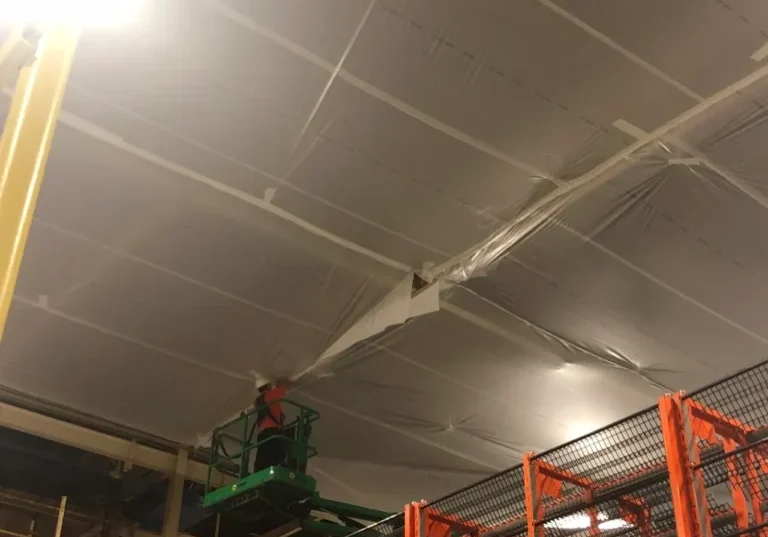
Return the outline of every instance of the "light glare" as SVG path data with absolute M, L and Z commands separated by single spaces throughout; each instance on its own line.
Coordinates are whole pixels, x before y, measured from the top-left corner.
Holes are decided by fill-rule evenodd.
M 564 517 L 545 523 L 545 527 L 555 528 L 567 530 L 578 530 L 591 528 L 591 518 L 587 515 L 569 515 Z M 632 525 L 622 519 L 607 520 L 607 516 L 602 513 L 598 513 L 598 529 L 604 531 L 624 528 Z
M 28 23 L 44 25 L 57 24 L 64 24 L 82 26 L 114 26 L 132 22 L 136 20 L 140 11 L 142 0 L 0 0 L 0 20 L 18 24 Z
M 611 520 L 608 520 L 604 522 L 601 522 L 598 526 L 599 529 L 604 531 L 607 530 L 611 530 L 623 528 L 631 526 L 631 524 L 626 521 L 622 519 L 615 519 Z

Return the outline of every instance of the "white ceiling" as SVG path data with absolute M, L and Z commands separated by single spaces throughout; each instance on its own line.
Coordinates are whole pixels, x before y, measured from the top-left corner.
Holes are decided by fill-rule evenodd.
M 161 0 L 149 2 L 141 24 L 114 31 L 88 31 L 80 44 L 0 355 L 0 385 L 186 444 L 253 400 L 253 371 L 280 377 L 303 370 L 412 269 L 454 284 L 442 297 L 441 311 L 417 319 L 350 351 L 323 375 L 306 380 L 294 395 L 323 413 L 314 438 L 322 454 L 313 470 L 328 496 L 394 509 L 409 500 L 440 495 L 491 471 L 515 464 L 524 451 L 545 449 L 648 405 L 666 390 L 690 388 L 763 358 L 768 340 L 762 313 L 768 298 L 768 247 L 759 232 L 768 224 L 768 164 L 763 146 L 768 66 L 749 57 L 768 41 L 768 6 L 756 0 L 556 0 L 313 0 Z

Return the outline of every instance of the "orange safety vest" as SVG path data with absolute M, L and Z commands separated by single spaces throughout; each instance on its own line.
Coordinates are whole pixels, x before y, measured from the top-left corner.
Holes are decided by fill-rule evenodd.
M 258 431 L 261 432 L 268 429 L 282 428 L 283 424 L 283 420 L 282 405 L 280 401 L 285 395 L 287 391 L 285 387 L 276 387 L 270 389 L 265 393 L 258 396 L 257 401 L 257 407 L 261 409 L 257 414 Z

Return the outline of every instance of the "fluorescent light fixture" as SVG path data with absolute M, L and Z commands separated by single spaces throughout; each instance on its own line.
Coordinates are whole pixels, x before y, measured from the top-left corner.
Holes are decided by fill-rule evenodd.
M 591 525 L 591 521 L 589 515 L 578 514 L 570 515 L 545 523 L 545 527 L 569 530 L 589 529 Z M 598 529 L 602 531 L 612 530 L 630 527 L 631 524 L 622 519 L 616 519 L 608 520 L 606 514 L 598 513 Z
M 612 520 L 607 520 L 603 522 L 599 523 L 598 528 L 603 531 L 607 530 L 611 530 L 625 528 L 633 525 L 622 519 L 614 519 Z
M 0 0 L 0 22 L 27 23 L 45 25 L 61 23 L 82 26 L 114 26 L 135 21 L 140 13 L 143 0 Z
M 569 530 L 586 529 L 590 527 L 590 518 L 586 515 L 570 515 L 545 523 L 544 526 L 550 528 L 555 528 Z

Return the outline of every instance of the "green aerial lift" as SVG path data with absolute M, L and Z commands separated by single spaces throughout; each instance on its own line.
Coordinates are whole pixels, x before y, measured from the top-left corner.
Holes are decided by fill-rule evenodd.
M 265 408 L 256 408 L 215 429 L 212 438 L 211 454 L 203 506 L 215 512 L 215 531 L 211 531 L 213 524 L 209 524 L 207 530 L 191 532 L 202 537 L 239 537 L 251 534 L 278 537 L 289 535 L 300 537 L 343 537 L 368 525 L 388 517 L 391 513 L 322 498 L 316 489 L 316 480 L 306 473 L 308 460 L 318 452 L 309 442 L 312 426 L 320 417 L 315 410 L 283 398 L 281 401 L 285 417 L 280 433 L 261 442 L 257 440 L 257 414 Z M 267 442 L 280 442 L 284 445 L 285 458 L 281 465 L 270 467 L 253 472 L 251 468 L 257 449 Z M 225 475 L 225 484 L 213 484 Z

